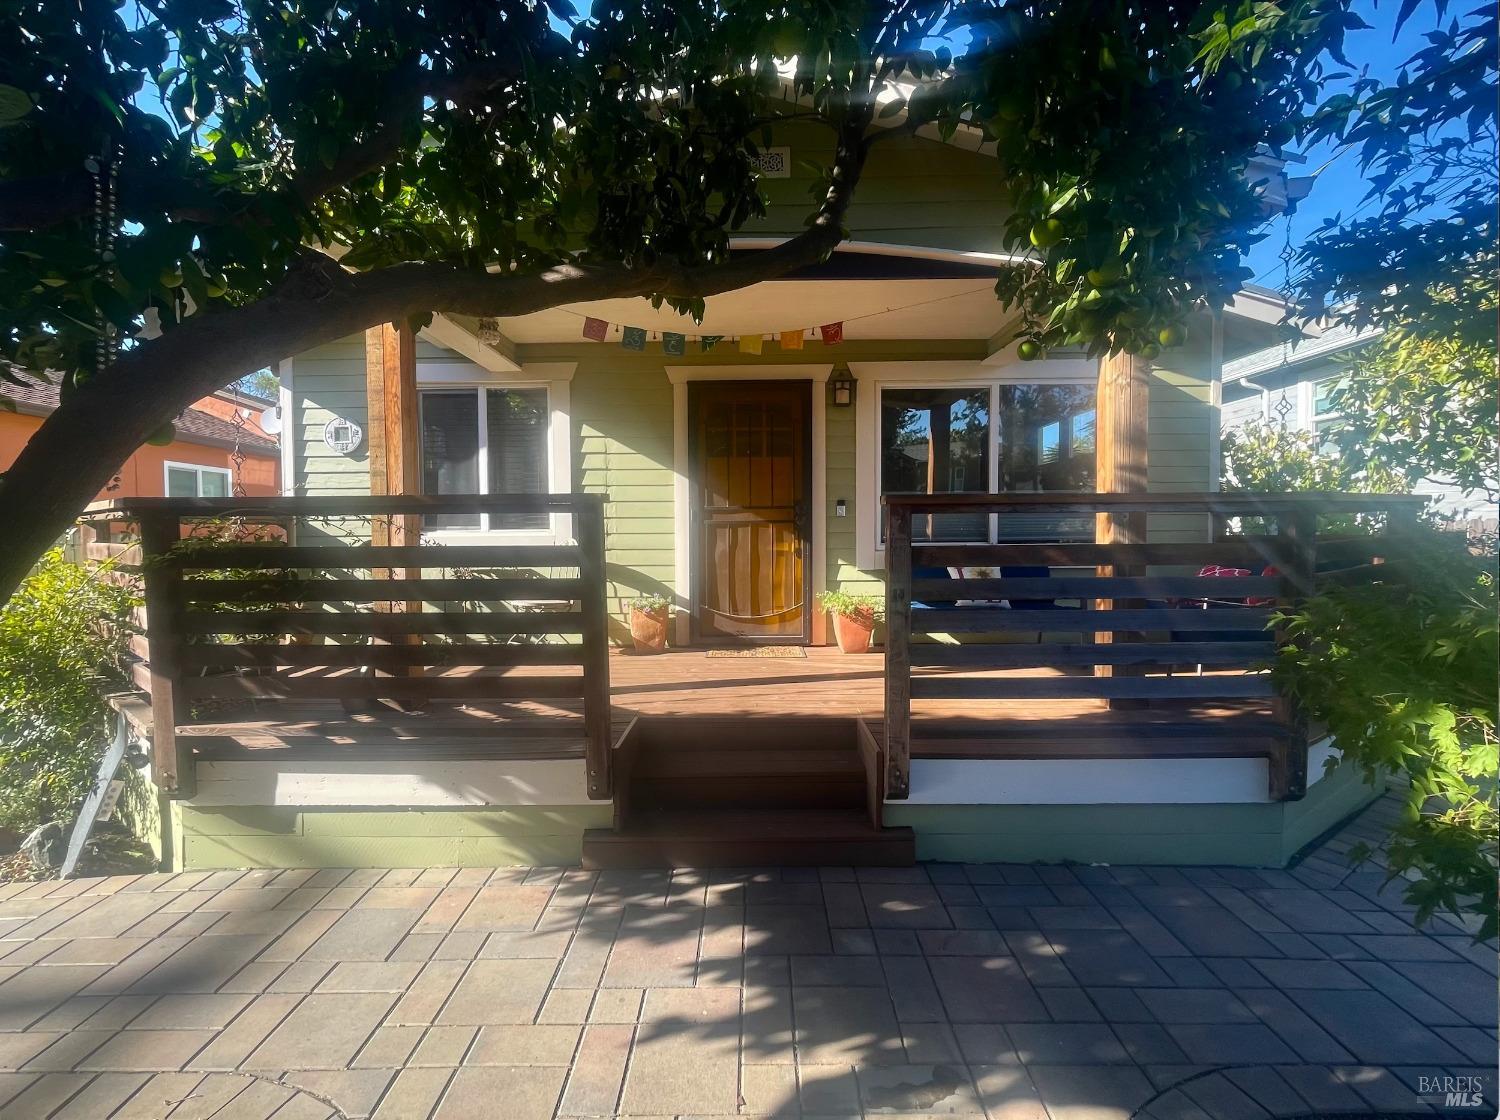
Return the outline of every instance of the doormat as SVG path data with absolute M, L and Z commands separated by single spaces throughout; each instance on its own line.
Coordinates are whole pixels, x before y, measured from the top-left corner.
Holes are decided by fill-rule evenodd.
M 761 646 L 710 649 L 706 655 L 711 658 L 806 658 L 805 647 L 784 645 L 765 645 Z

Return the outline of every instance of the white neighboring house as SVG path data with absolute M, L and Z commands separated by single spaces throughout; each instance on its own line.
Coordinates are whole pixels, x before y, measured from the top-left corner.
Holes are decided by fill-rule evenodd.
M 1226 432 L 1259 421 L 1298 431 L 1328 433 L 1341 422 L 1333 401 L 1335 390 L 1355 352 L 1382 336 L 1381 329 L 1334 326 L 1295 342 L 1250 353 L 1224 364 L 1222 375 L 1221 426 Z M 1494 530 L 1497 508 L 1481 491 L 1465 491 L 1452 481 L 1437 476 L 1420 481 L 1414 491 L 1432 497 L 1434 506 L 1444 521 Z

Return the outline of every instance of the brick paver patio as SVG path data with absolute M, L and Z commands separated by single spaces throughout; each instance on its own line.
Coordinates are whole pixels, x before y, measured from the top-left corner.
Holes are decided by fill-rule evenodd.
M 1444 920 L 1418 933 L 1377 869 L 1349 870 L 1339 854 L 1363 833 L 1379 838 L 1382 803 L 1290 872 L 1125 867 L 928 865 L 910 869 L 647 873 L 470 869 L 207 872 L 0 887 L 0 1114 L 5 1120 L 431 1118 L 980 1116 L 1006 1120 L 1214 1120 L 1351 1113 L 1495 1115 L 1496 954 Z M 1445 1106 L 1445 1091 L 1471 1093 L 1477 1083 L 1488 1104 Z

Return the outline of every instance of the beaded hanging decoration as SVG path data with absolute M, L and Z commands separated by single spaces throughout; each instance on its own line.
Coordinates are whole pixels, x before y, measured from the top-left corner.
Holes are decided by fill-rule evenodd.
M 95 248 L 101 271 L 107 279 L 114 274 L 116 261 L 115 246 L 118 233 L 116 218 L 118 166 L 111 146 L 103 156 L 88 156 L 83 163 L 93 180 L 95 228 Z M 118 352 L 118 330 L 109 322 L 102 309 L 96 309 L 95 373 L 102 373 L 112 364 Z

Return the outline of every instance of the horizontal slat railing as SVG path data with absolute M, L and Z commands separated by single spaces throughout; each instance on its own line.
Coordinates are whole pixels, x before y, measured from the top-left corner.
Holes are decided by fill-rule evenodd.
M 1277 694 L 1267 669 L 1279 638 L 1270 628 L 1277 609 L 1312 589 L 1314 573 L 1342 566 L 1349 578 L 1360 578 L 1401 549 L 1399 529 L 1414 519 L 1424 499 L 1407 496 L 1327 494 L 965 494 L 894 496 L 886 498 L 887 656 L 885 751 L 891 797 L 907 796 L 909 785 L 913 701 L 1101 700 L 1114 705 L 1191 705 L 1183 711 L 1218 711 L 1225 703 L 1269 702 L 1269 719 L 1243 722 L 1276 729 L 1264 748 L 1272 763 L 1272 795 L 1296 798 L 1305 786 L 1306 729 L 1288 699 Z M 1219 539 L 1178 543 L 924 543 L 912 540 L 915 520 L 955 511 L 971 514 L 1204 514 Z M 1318 515 L 1352 514 L 1386 517 L 1387 533 L 1317 541 Z M 1222 526 L 1230 518 L 1258 518 L 1256 534 L 1223 536 Z M 1248 575 L 1207 578 L 1192 573 L 1206 564 L 1248 570 Z M 962 569 L 955 578 L 936 578 L 935 569 Z M 970 729 L 965 742 L 983 741 Z M 1007 576 L 1005 567 L 1028 569 Z
M 469 601 L 575 601 L 584 593 L 584 581 L 574 578 L 426 578 L 380 579 L 346 578 L 321 580 L 290 577 L 264 576 L 250 579 L 226 579 L 182 580 L 183 597 L 186 602 L 246 603 L 335 602 L 351 603 L 400 600 L 430 602 Z
M 602 496 L 565 494 L 315 498 L 137 499 L 96 503 L 89 518 L 139 526 L 146 601 L 147 684 L 152 697 L 158 783 L 176 796 L 191 795 L 192 752 L 178 748 L 176 732 L 195 701 L 234 699 L 384 700 L 418 705 L 433 700 L 580 701 L 589 793 L 609 797 L 609 707 Z M 556 544 L 310 544 L 205 536 L 203 525 L 290 526 L 306 519 L 400 523 L 408 543 L 423 516 L 462 514 L 513 515 L 547 513 L 570 527 L 572 539 Z

